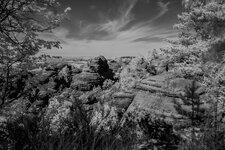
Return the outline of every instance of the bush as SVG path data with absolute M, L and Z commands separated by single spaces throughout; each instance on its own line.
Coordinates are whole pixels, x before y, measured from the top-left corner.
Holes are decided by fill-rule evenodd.
M 200 128 L 200 133 L 192 132 L 191 134 L 191 138 L 187 140 L 182 141 L 179 145 L 179 150 L 223 150 L 225 146 L 225 129 L 223 128 L 216 128 L 212 126 L 205 125 Z
M 145 117 L 141 119 L 138 123 L 140 127 L 144 133 L 144 137 L 146 138 L 147 142 L 146 147 L 152 149 L 154 149 L 154 147 L 157 147 L 157 149 L 173 150 L 177 149 L 177 145 L 178 145 L 180 140 L 179 136 L 174 133 L 173 129 L 173 125 L 166 122 L 163 119 L 153 118 L 149 115 L 146 115 Z
M 136 138 L 131 134 L 130 129 L 125 127 L 121 127 L 119 123 L 110 126 L 109 130 L 105 130 L 102 126 L 100 129 L 98 125 L 91 123 L 92 117 L 92 112 L 86 110 L 81 103 L 77 100 L 74 104 L 72 110 L 72 117 L 69 119 L 65 119 L 61 127 L 56 132 L 51 130 L 51 121 L 45 118 L 34 118 L 24 115 L 14 120 L 8 121 L 5 126 L 0 127 L 0 149 L 33 150 L 59 149 L 62 150 L 81 150 L 79 149 L 88 150 L 102 150 L 109 149 L 107 150 L 126 149 L 128 150 L 133 149 Z

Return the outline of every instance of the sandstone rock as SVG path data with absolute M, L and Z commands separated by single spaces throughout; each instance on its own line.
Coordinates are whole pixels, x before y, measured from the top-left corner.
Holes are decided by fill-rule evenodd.
M 133 99 L 135 95 L 135 94 L 128 93 L 120 92 L 116 92 L 118 93 L 114 93 L 113 96 L 115 98 L 129 98 Z
M 90 69 L 98 73 L 100 73 L 107 72 L 109 69 L 108 63 L 106 58 L 103 56 L 98 56 L 100 57 L 95 57 L 95 58 L 90 60 L 89 65 L 88 65 Z
M 82 68 L 82 72 L 95 73 L 96 73 L 96 71 L 92 69 L 87 65 L 86 65 Z
M 107 64 L 109 65 L 109 69 L 111 69 L 114 73 L 118 72 L 121 67 L 121 66 L 117 61 L 113 60 L 112 60 Z
M 175 118 L 173 117 L 180 117 L 180 116 L 174 107 L 174 101 L 173 103 L 174 98 L 158 96 L 158 95 L 149 94 L 149 92 L 139 91 L 128 108 L 126 112 L 126 114 L 133 113 L 136 111 L 145 111 L 152 115 L 153 116 L 155 116 L 159 118 L 163 116 L 167 121 L 171 121 Z
M 132 99 L 130 98 L 117 98 L 113 99 L 113 101 L 111 103 L 111 105 L 119 109 L 123 109 L 126 110 L 132 102 Z
M 76 80 L 78 81 L 73 81 L 70 87 L 75 90 L 82 91 L 89 91 L 93 89 L 93 85 L 88 83 L 84 81 L 80 81 Z
M 112 95 L 113 99 L 111 103 L 112 105 L 121 110 L 122 109 L 126 110 L 132 102 L 133 99 L 135 95 L 130 93 L 118 92 L 116 93 L 115 93 Z
M 81 84 L 85 83 L 91 85 L 92 87 L 100 85 L 102 85 L 103 81 L 103 80 L 99 74 L 98 73 L 94 73 L 82 72 L 82 73 L 75 75 L 73 78 L 72 84 L 74 85 L 75 82 L 75 84 L 80 83 L 78 84 L 83 83 Z

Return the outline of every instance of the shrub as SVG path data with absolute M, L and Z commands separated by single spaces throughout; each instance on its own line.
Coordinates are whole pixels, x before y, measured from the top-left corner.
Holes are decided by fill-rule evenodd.
M 158 149 L 174 150 L 176 149 L 180 139 L 179 136 L 174 133 L 173 129 L 173 125 L 166 122 L 162 119 L 153 118 L 149 115 L 146 115 L 145 117 L 141 119 L 138 123 L 140 127 L 144 133 L 144 135 L 147 140 L 147 142 L 146 147 L 149 148 L 153 149 L 155 146 Z
M 34 118 L 24 115 L 15 120 L 8 121 L 5 126 L 0 126 L 0 148 L 4 149 L 33 150 L 59 149 L 64 150 L 81 150 L 79 149 L 88 150 L 103 150 L 107 149 L 109 150 L 122 149 L 126 150 L 134 149 L 135 137 L 131 133 L 129 128 L 123 127 L 118 123 L 110 126 L 109 130 L 105 130 L 102 126 L 100 129 L 97 124 L 91 124 L 92 116 L 92 112 L 88 111 L 83 107 L 82 103 L 77 100 L 74 104 L 72 110 L 72 116 L 68 119 L 64 119 L 61 127 L 56 132 L 51 130 L 51 120 L 46 119 L 45 117 L 39 118 Z
M 106 90 L 112 87 L 115 82 L 109 79 L 106 79 L 103 83 L 103 87 L 102 85 L 103 90 Z

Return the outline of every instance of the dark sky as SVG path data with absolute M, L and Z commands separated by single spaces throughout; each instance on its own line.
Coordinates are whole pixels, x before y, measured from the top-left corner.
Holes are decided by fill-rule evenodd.
M 173 28 L 173 26 L 177 21 L 177 15 L 182 12 L 181 0 L 60 0 L 62 10 L 70 7 L 69 15 L 70 19 L 63 22 L 61 26 L 55 30 L 52 34 L 47 34 L 44 36 L 62 41 L 62 50 L 51 50 L 49 53 L 53 55 L 60 55 L 68 57 L 85 56 L 91 56 L 104 55 L 108 57 L 127 55 L 145 55 L 148 51 L 153 49 L 168 46 L 168 44 L 164 39 L 172 39 L 176 38 L 176 32 Z

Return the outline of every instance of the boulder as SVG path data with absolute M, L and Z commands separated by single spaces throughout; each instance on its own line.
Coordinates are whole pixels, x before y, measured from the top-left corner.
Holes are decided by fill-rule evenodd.
M 98 57 L 93 58 L 95 59 L 91 59 L 88 65 L 91 70 L 94 70 L 92 71 L 102 74 L 100 73 L 107 72 L 109 70 L 109 66 L 107 60 L 104 56 L 100 56 Z
M 83 72 L 79 74 L 78 74 L 73 77 L 73 79 L 72 83 L 77 83 L 77 81 L 81 81 L 91 85 L 94 87 L 95 86 L 102 85 L 103 81 L 102 77 L 97 73 L 93 73 Z
M 120 92 L 116 92 L 118 93 L 115 93 L 112 95 L 113 99 L 111 103 L 112 106 L 114 106 L 120 110 L 126 110 L 132 102 L 135 95 L 130 93 Z
M 132 99 L 128 98 L 115 98 L 117 99 L 113 99 L 112 103 L 110 104 L 115 107 L 119 110 L 126 110 L 132 102 Z

